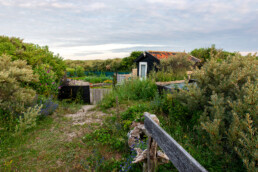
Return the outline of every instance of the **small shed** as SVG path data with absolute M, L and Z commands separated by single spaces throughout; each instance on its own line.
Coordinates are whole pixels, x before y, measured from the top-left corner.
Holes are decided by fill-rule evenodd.
M 90 103 L 90 86 L 88 82 L 79 81 L 73 80 L 65 79 L 65 83 L 64 84 L 59 90 L 58 97 L 60 100 L 67 99 L 75 100 L 78 99 L 82 100 L 85 103 Z
M 159 65 L 161 59 L 169 58 L 173 58 L 173 56 L 175 56 L 179 54 L 188 54 L 184 52 L 175 52 L 157 51 L 146 51 L 148 52 L 144 52 L 135 60 L 137 68 L 137 76 L 139 76 L 141 78 L 146 78 L 149 73 L 153 70 L 157 71 L 158 70 L 155 64 Z M 195 64 L 201 62 L 201 60 L 193 56 L 189 55 L 188 59 L 194 62 Z

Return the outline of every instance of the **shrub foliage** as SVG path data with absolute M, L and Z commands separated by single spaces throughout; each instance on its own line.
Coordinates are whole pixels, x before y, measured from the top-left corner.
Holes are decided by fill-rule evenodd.
M 26 106 L 30 105 L 32 103 L 33 99 L 35 96 L 35 91 L 32 89 L 28 87 L 28 83 L 32 81 L 38 81 L 38 76 L 33 74 L 33 70 L 30 66 L 25 63 L 27 62 L 23 60 L 19 60 L 11 61 L 11 57 L 6 55 L 2 55 L 4 56 L 0 56 L 0 109 L 3 109 L 4 111 L 8 111 L 12 113 L 16 113 L 14 112 L 20 113 L 24 111 Z
M 187 70 L 188 70 L 192 69 L 193 65 L 194 65 L 192 61 L 188 60 L 189 55 L 185 53 L 179 53 L 174 57 L 160 60 L 160 65 L 157 66 L 158 70 L 159 69 L 156 73 L 156 71 L 152 71 L 150 74 L 150 77 L 156 81 L 166 81 L 183 80 L 186 75 Z
M 59 55 L 55 55 L 51 52 L 49 50 L 47 46 L 41 46 L 29 43 L 24 43 L 22 39 L 17 38 L 13 37 L 0 36 L 0 56 L 4 54 L 10 56 L 12 61 L 21 60 L 25 61 L 29 65 L 31 66 L 35 74 L 39 75 L 40 82 L 35 82 L 32 80 L 28 82 L 31 82 L 30 86 L 36 90 L 40 94 L 44 94 L 47 96 L 50 94 L 54 94 L 53 87 L 54 85 L 56 89 L 56 85 L 52 84 L 53 82 L 58 83 L 63 76 L 65 72 L 65 63 Z M 51 71 L 51 84 L 49 83 L 49 79 L 46 79 L 45 74 L 47 71 Z
M 244 164 L 249 171 L 253 171 L 257 170 L 256 164 L 257 160 L 257 117 L 258 106 L 257 105 L 258 97 L 257 80 L 258 76 L 257 67 L 258 62 L 256 57 L 251 55 L 244 57 L 238 54 L 234 56 L 229 56 L 223 61 L 216 55 L 212 55 L 211 59 L 199 70 L 194 73 L 194 77 L 197 81 L 197 85 L 188 86 L 188 90 L 181 90 L 180 92 L 173 95 L 175 99 L 180 100 L 182 104 L 186 106 L 191 112 L 204 111 L 200 116 L 198 128 L 201 130 L 207 144 L 213 152 L 218 155 L 222 155 L 233 161 L 237 154 L 241 158 Z

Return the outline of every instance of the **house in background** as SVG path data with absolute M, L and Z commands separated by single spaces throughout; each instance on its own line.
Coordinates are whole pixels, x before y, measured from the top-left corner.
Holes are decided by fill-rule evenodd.
M 158 66 L 160 64 L 160 60 L 163 59 L 169 58 L 173 58 L 173 56 L 175 56 L 179 54 L 187 54 L 184 52 L 175 52 L 157 51 L 146 51 L 148 52 L 144 52 L 135 60 L 137 68 L 137 76 L 140 76 L 140 78 L 146 78 L 149 73 L 153 70 L 157 71 L 158 69 L 154 66 L 155 62 Z M 196 64 L 200 62 L 201 62 L 201 60 L 193 56 L 189 55 L 188 59 L 192 61 Z

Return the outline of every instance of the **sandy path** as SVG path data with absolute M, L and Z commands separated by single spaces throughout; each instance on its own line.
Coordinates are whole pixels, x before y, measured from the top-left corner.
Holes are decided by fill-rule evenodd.
M 95 108 L 97 106 L 93 105 L 83 105 L 81 109 L 74 114 L 69 114 L 65 117 L 72 118 L 73 124 L 74 125 L 81 125 L 93 123 L 100 123 L 101 125 L 103 117 L 107 115 L 108 114 L 102 113 L 104 112 L 96 111 Z

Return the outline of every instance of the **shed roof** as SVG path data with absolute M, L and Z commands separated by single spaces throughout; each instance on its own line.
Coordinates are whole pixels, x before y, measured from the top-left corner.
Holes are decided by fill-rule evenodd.
M 161 59 L 167 58 L 173 56 L 177 55 L 177 54 L 181 52 L 174 52 L 160 51 L 148 51 L 148 53 L 160 60 Z
M 135 62 L 139 61 L 143 58 L 145 58 L 145 56 L 150 56 L 156 58 L 158 60 L 174 57 L 179 54 L 189 55 L 188 54 L 184 52 L 175 52 L 159 51 L 147 51 L 143 53 L 135 60 Z M 191 55 L 190 54 L 188 58 L 188 59 L 196 63 L 199 62 L 201 62 L 201 60 Z
M 179 54 L 183 54 L 187 55 L 187 53 L 183 52 L 175 52 L 159 51 L 148 51 L 148 53 L 160 60 L 163 59 L 170 58 L 175 56 Z M 189 55 L 188 59 L 194 62 L 200 62 L 201 60 L 191 55 Z

